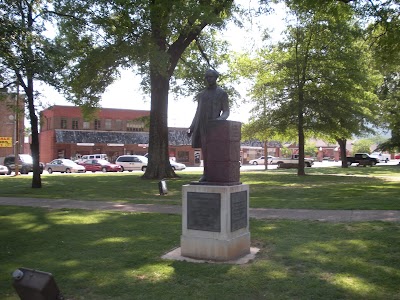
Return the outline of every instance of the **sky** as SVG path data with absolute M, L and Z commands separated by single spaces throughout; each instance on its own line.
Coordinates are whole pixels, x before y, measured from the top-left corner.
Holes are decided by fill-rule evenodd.
M 100 106 L 106 108 L 118 108 L 142 110 L 150 110 L 150 95 L 144 95 L 140 90 L 140 84 L 141 78 L 129 70 L 122 70 L 120 78 L 107 88 L 101 99 Z M 257 47 L 260 42 L 260 37 L 261 33 L 257 24 L 260 23 L 273 31 L 271 34 L 274 40 L 279 39 L 280 34 L 280 30 L 283 26 L 282 20 L 284 13 L 282 8 L 277 8 L 276 13 L 260 18 L 253 18 L 251 23 L 247 23 L 246 28 L 241 29 L 232 24 L 228 26 L 227 30 L 222 34 L 224 39 L 227 39 L 231 44 L 231 49 L 237 52 L 240 52 L 251 47 Z M 170 95 L 169 99 L 168 116 L 168 127 L 189 127 L 196 111 L 197 103 L 193 102 L 194 97 L 175 99 Z M 38 89 L 41 94 L 41 101 L 45 107 L 52 105 L 73 105 L 66 101 L 64 97 L 51 87 L 42 84 Z M 251 105 L 241 103 L 237 106 L 231 107 L 231 113 L 228 120 L 238 121 L 246 123 L 250 115 Z M 251 7 L 259 2 L 255 0 L 238 0 L 246 7 Z M 240 87 L 241 96 L 245 98 L 247 87 Z

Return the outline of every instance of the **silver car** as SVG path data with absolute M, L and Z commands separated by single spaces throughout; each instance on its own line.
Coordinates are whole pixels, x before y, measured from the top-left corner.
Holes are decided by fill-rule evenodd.
M 69 159 L 56 159 L 45 165 L 45 169 L 50 175 L 54 172 L 69 173 L 85 173 L 86 171 L 85 167 L 80 165 Z

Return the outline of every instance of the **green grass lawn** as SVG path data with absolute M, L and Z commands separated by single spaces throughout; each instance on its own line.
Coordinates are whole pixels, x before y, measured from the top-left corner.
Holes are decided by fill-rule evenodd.
M 88 299 L 310 299 L 399 299 L 400 265 L 400 224 L 379 222 L 359 223 L 333 223 L 297 221 L 251 221 L 252 245 L 261 249 L 255 260 L 245 265 L 211 264 L 201 264 L 164 260 L 159 257 L 180 244 L 181 224 L 180 216 L 170 215 L 72 210 L 47 210 L 39 208 L 0 207 L 0 299 L 7 300 L 18 299 L 11 285 L 11 274 L 17 267 L 25 267 L 49 272 L 53 274 L 60 289 L 66 298 L 71 300 Z
M 297 208 L 320 209 L 392 209 L 396 210 L 400 209 L 400 166 L 376 166 L 374 167 L 352 167 L 345 169 L 336 167 L 328 168 L 306 168 L 307 176 L 296 176 L 296 170 L 272 170 L 241 173 L 241 182 L 250 185 L 250 206 L 254 208 Z M 141 180 L 142 173 L 112 173 L 80 174 L 42 175 L 43 189 L 31 189 L 31 176 L 20 176 L 16 177 L 0 176 L 0 186 L 1 196 L 20 197 L 114 201 L 134 203 L 181 204 L 181 195 L 182 185 L 198 180 L 201 172 L 179 172 L 180 178 L 167 180 L 168 190 L 168 195 L 160 196 L 158 190 L 158 180 Z

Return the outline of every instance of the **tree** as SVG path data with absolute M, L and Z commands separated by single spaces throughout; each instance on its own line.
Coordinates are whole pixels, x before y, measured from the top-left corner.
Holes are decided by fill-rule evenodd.
M 314 142 L 306 142 L 305 144 L 305 148 L 304 152 L 306 156 L 307 155 L 311 157 L 315 157 L 316 156 L 317 150 L 316 143 Z
M 0 32 L 0 59 L 1 79 L 3 86 L 16 88 L 19 85 L 23 90 L 26 96 L 26 102 L 28 109 L 32 135 L 31 149 L 33 160 L 33 169 L 32 188 L 42 188 L 39 161 L 39 144 L 38 119 L 35 104 L 35 100 L 36 96 L 34 86 L 34 81 L 37 80 L 47 81 L 51 72 L 51 60 L 47 54 L 54 53 L 55 48 L 51 47 L 50 40 L 44 36 L 45 28 L 47 1 L 27 0 L 0 0 L 0 20 L 2 28 Z
M 394 20 L 386 28 L 381 25 L 375 27 L 372 33 L 371 41 L 377 68 L 380 70 L 384 78 L 382 85 L 378 88 L 377 92 L 380 100 L 380 105 L 382 113 L 383 126 L 391 130 L 391 138 L 386 141 L 378 147 L 382 150 L 387 150 L 400 149 L 400 53 L 400 46 L 398 42 L 400 38 L 400 19 L 397 13 L 397 18 L 393 18 Z M 374 37 L 382 35 L 375 43 L 372 38 Z M 393 28 L 393 23 L 397 24 Z
M 352 17 L 353 13 L 350 7 L 344 4 L 331 3 L 321 6 L 311 1 L 286 1 L 292 13 L 285 39 L 281 42 L 261 50 L 253 65 L 262 65 L 264 70 L 257 73 L 255 82 L 252 88 L 251 93 L 255 99 L 268 98 L 268 122 L 275 131 L 284 133 L 297 132 L 299 149 L 299 164 L 298 175 L 304 175 L 304 148 L 306 135 L 311 136 L 321 135 L 337 139 L 342 138 L 344 141 L 354 133 L 364 130 L 368 121 L 373 122 L 374 118 L 373 111 L 376 98 L 373 93 L 376 76 L 376 72 L 368 68 L 368 57 L 362 54 L 362 45 L 359 40 L 361 30 L 354 24 Z
M 268 152 L 268 141 L 272 137 L 272 133 L 269 130 L 270 127 L 266 127 L 264 123 L 262 122 L 266 119 L 258 119 L 260 120 L 255 120 L 251 121 L 247 124 L 244 124 L 242 128 L 242 140 L 246 140 L 257 139 L 264 142 L 264 158 L 265 156 L 264 162 L 265 170 L 269 169 L 268 168 L 268 158 L 267 160 Z
M 391 138 L 379 146 L 381 150 L 387 150 L 400 149 L 400 99 L 399 95 L 400 77 L 400 13 L 400 2 L 397 0 L 385 0 L 381 1 L 373 0 L 368 1 L 355 1 L 351 4 L 358 10 L 360 16 L 367 25 L 367 42 L 372 50 L 376 66 L 381 72 L 384 78 L 382 85 L 378 90 L 378 94 L 380 99 L 380 107 L 382 112 L 381 119 L 385 121 L 381 125 L 385 126 L 391 130 L 392 136 Z
M 264 142 L 264 156 L 267 157 L 268 153 L 267 149 L 268 141 L 274 140 L 283 142 L 294 141 L 296 136 L 295 131 L 287 130 L 283 128 L 277 131 L 277 127 L 273 124 L 271 116 L 272 107 L 270 107 L 271 103 L 268 99 L 263 86 L 259 87 L 254 85 L 249 93 L 250 101 L 255 104 L 252 110 L 251 109 L 252 116 L 249 123 L 243 125 L 242 130 L 242 139 L 246 140 L 257 139 Z M 245 78 L 250 82 L 255 82 L 260 78 L 258 77 L 268 76 L 265 70 L 265 62 L 261 55 L 253 58 L 248 54 L 238 54 L 234 55 L 230 62 L 230 69 L 234 76 Z M 268 161 L 265 159 L 265 170 L 268 170 Z
M 353 143 L 353 147 L 352 149 L 353 155 L 356 153 L 370 153 L 371 151 L 371 146 L 373 145 L 373 141 L 370 139 L 359 139 Z
M 121 1 L 91 0 L 87 1 L 75 0 L 55 0 L 55 9 L 59 17 L 60 42 L 70 50 L 70 62 L 69 71 L 64 74 L 67 79 L 64 83 L 72 101 L 90 106 L 98 105 L 99 96 L 110 83 L 116 78 L 118 67 L 137 67 L 137 71 L 143 76 L 143 87 L 150 92 L 151 103 L 149 137 L 149 164 L 142 178 L 167 178 L 176 176 L 169 163 L 167 114 L 170 83 L 180 78 L 174 77 L 184 72 L 174 73 L 179 64 L 185 65 L 185 55 L 190 55 L 190 51 L 184 52 L 196 46 L 205 57 L 207 52 L 201 47 L 202 37 L 201 33 L 208 27 L 213 26 L 217 28 L 223 26 L 232 13 L 234 5 L 232 0 L 219 1 L 215 0 L 197 1 L 178 0 L 174 1 L 154 0 Z M 204 75 L 206 62 L 200 64 Z

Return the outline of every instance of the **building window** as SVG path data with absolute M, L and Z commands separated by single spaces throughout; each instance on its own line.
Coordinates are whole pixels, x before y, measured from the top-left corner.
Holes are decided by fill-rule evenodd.
M 78 120 L 72 120 L 72 128 L 73 130 L 77 130 L 78 128 Z
M 84 121 L 83 124 L 83 129 L 90 129 L 90 122 L 86 121 Z
M 95 119 L 94 122 L 94 126 L 95 130 L 99 130 L 101 127 L 101 121 L 99 119 Z
M 142 121 L 134 120 L 132 121 L 128 121 L 127 124 L 127 131 L 144 131 L 144 122 Z
M 115 120 L 115 130 L 120 131 L 124 130 L 123 129 L 122 124 L 122 120 Z
M 61 119 L 61 129 L 67 129 L 67 119 L 63 119 L 65 118 Z
M 180 162 L 189 162 L 189 152 L 187 151 L 178 151 L 177 156 L 177 161 Z
M 58 149 L 58 158 L 65 158 L 65 150 L 64 149 L 60 149 L 59 151 Z
M 110 119 L 105 119 L 105 129 L 107 130 L 111 130 L 112 128 L 112 120 Z

